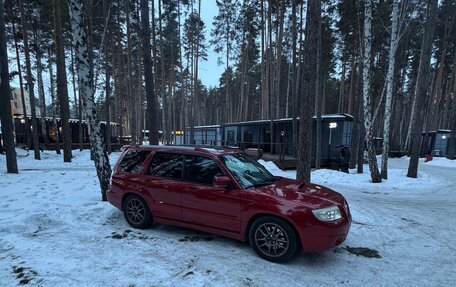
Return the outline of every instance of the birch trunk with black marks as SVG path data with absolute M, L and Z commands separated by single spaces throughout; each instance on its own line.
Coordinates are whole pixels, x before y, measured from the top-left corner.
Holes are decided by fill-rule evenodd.
M 109 187 L 109 181 L 111 173 L 111 169 L 108 156 L 103 139 L 101 128 L 94 101 L 94 96 L 93 79 L 90 74 L 90 66 L 88 52 L 88 46 L 86 34 L 84 27 L 83 17 L 85 9 L 84 4 L 84 0 L 68 0 L 70 15 L 70 20 L 73 37 L 73 44 L 75 51 L 75 55 L 77 66 L 78 80 L 80 96 L 83 98 L 83 110 L 86 119 L 91 147 L 93 151 L 94 161 L 97 173 L 99 179 L 102 196 L 102 200 L 106 202 L 106 192 Z
M 376 155 L 373 143 L 374 136 L 373 131 L 372 101 L 370 93 L 371 56 L 372 36 L 372 0 L 367 0 L 365 3 L 364 28 L 363 70 L 363 89 L 364 111 L 364 124 L 366 132 L 366 141 L 368 153 L 368 163 L 372 182 L 377 183 L 381 182 L 381 178 L 377 163 Z
M 392 111 L 393 95 L 393 80 L 395 64 L 396 52 L 398 46 L 399 40 L 399 30 L 398 23 L 399 5 L 398 0 L 393 0 L 393 8 L 391 16 L 392 20 L 391 36 L 390 45 L 389 57 L 388 70 L 386 80 L 386 93 L 385 108 L 384 119 L 383 142 L 382 158 L 381 167 L 381 177 L 386 180 L 388 176 L 388 156 L 390 148 L 390 132 Z
M 7 173 L 18 173 L 17 162 L 14 139 L 14 130 L 12 113 L 11 108 L 11 91 L 9 83 L 8 58 L 7 49 L 7 42 L 3 8 L 4 4 L 3 0 L 0 0 L 0 120 L 2 124 L 2 130 L 3 144 L 6 151 L 6 161 Z

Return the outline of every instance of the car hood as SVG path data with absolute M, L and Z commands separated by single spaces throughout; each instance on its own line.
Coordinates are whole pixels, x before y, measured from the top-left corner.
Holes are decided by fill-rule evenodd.
M 257 188 L 257 192 L 268 194 L 283 200 L 292 201 L 297 201 L 313 208 L 327 207 L 333 205 L 344 205 L 345 200 L 342 195 L 326 187 L 319 185 L 291 179 L 283 178 L 273 184 Z

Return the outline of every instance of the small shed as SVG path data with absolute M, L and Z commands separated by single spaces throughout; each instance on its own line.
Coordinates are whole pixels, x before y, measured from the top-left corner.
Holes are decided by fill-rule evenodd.
M 448 154 L 451 134 L 450 130 L 443 129 L 439 129 L 435 131 L 424 132 L 422 133 L 423 137 L 421 148 L 421 155 L 427 154 L 431 154 L 438 157 L 440 156 L 444 157 Z
M 193 144 L 190 139 L 191 129 L 186 127 L 184 140 L 184 144 L 197 145 L 216 146 L 220 146 L 222 141 L 222 134 L 220 125 L 209 125 L 205 126 L 195 126 L 193 130 L 194 132 L 194 139 Z

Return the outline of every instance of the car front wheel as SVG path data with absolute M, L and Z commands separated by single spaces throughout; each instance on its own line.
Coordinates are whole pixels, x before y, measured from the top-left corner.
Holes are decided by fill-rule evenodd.
M 269 261 L 281 263 L 288 261 L 296 254 L 298 247 L 297 237 L 292 227 L 285 220 L 271 216 L 265 216 L 257 219 L 252 225 L 249 232 L 249 238 L 251 246 L 260 257 Z
M 150 226 L 152 221 L 152 216 L 147 204 L 144 199 L 139 196 L 135 195 L 129 195 L 125 200 L 123 206 L 124 215 L 126 220 L 132 227 L 140 229 L 144 229 Z

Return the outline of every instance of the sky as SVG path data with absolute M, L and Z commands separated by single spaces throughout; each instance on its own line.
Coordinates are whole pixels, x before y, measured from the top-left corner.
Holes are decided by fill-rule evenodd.
M 206 87 L 214 86 L 218 86 L 220 76 L 224 70 L 224 66 L 218 66 L 217 61 L 218 55 L 214 51 L 212 46 L 208 46 L 208 60 L 199 63 L 199 71 L 200 79 Z M 202 0 L 201 13 L 201 17 L 204 22 L 206 26 L 206 41 L 208 42 L 211 38 L 210 34 L 212 27 L 212 22 L 214 18 L 218 13 L 218 9 L 215 0 Z

